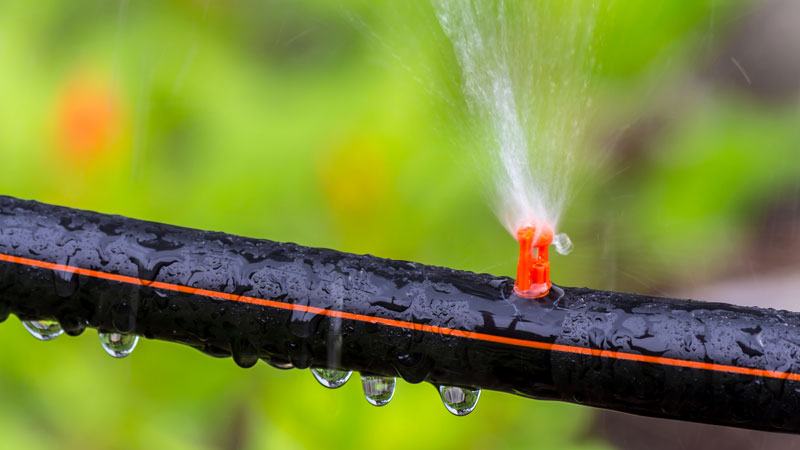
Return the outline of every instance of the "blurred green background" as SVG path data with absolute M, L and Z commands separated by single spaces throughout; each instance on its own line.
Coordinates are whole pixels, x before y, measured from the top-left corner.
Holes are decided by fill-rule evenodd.
M 37 1 L 0 1 L 0 194 L 185 226 L 513 276 L 517 245 L 493 216 L 481 178 L 468 163 L 458 112 L 447 99 L 456 94 L 459 69 L 427 3 L 303 0 Z M 573 255 L 552 257 L 555 283 L 661 294 L 691 293 L 695 288 L 747 276 L 798 272 L 797 238 L 800 161 L 799 43 L 796 9 L 788 1 L 598 2 L 596 66 L 590 70 L 594 106 L 584 144 L 592 162 L 578 181 L 561 225 L 577 245 Z M 368 405 L 355 378 L 338 391 L 321 388 L 307 371 L 278 371 L 262 363 L 246 370 L 182 346 L 143 340 L 131 357 L 116 361 L 102 352 L 94 331 L 45 343 L 33 340 L 13 317 L 0 327 L 0 448 L 171 449 L 354 447 L 409 448 L 623 448 L 588 408 L 529 400 L 485 391 L 476 411 L 463 419 L 449 415 L 432 386 L 399 383 L 394 401 L 383 408 Z

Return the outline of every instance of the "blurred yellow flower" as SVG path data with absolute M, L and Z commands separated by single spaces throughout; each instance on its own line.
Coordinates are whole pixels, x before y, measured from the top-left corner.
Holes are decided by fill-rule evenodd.
M 389 169 L 386 154 L 380 141 L 371 137 L 358 136 L 334 147 L 329 154 L 320 158 L 318 173 L 326 204 L 338 219 L 359 222 L 375 215 L 384 206 L 389 193 Z

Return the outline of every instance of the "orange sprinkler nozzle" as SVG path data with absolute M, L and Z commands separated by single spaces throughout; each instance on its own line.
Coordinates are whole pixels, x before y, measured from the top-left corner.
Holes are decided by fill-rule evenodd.
M 551 286 L 550 275 L 550 264 L 548 258 L 548 249 L 553 240 L 553 230 L 547 225 L 542 224 L 538 227 L 531 225 L 521 226 L 517 231 L 517 238 L 520 244 L 520 251 L 517 270 L 517 277 L 514 290 L 517 295 L 528 298 L 537 298 L 547 295 Z

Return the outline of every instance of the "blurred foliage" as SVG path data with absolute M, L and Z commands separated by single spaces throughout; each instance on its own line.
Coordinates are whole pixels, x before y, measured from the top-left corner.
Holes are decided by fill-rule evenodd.
M 514 274 L 515 244 L 493 217 L 480 178 L 470 167 L 451 98 L 457 93 L 457 65 L 425 2 L 231 1 L 79 2 L 6 0 L 0 3 L 0 182 L 1 194 L 181 225 L 505 275 Z M 576 182 L 575 197 L 562 224 L 578 246 L 571 257 L 554 257 L 554 279 L 569 285 L 656 291 L 676 280 L 699 280 L 719 269 L 714 261 L 735 256 L 736 242 L 749 232 L 749 218 L 769 196 L 796 185 L 800 169 L 797 101 L 777 108 L 735 92 L 692 95 L 685 82 L 748 6 L 742 2 L 615 2 L 601 1 L 593 86 L 596 114 L 585 146 L 607 162 Z M 357 379 L 335 392 L 320 388 L 307 371 L 279 371 L 262 364 L 248 370 L 177 345 L 144 340 L 131 358 L 113 361 L 101 350 L 94 331 L 44 344 L 29 338 L 15 318 L 0 326 L 0 431 L 6 448 L 160 448 L 367 447 L 398 448 L 604 448 L 587 433 L 589 409 L 485 392 L 475 413 L 459 419 L 446 412 L 432 387 L 401 383 L 391 405 L 374 409 L 363 399 Z M 615 132 L 654 112 L 668 117 L 670 124 L 640 156 L 620 155 L 606 148 Z M 684 103 L 675 100 L 675 90 L 686 95 Z

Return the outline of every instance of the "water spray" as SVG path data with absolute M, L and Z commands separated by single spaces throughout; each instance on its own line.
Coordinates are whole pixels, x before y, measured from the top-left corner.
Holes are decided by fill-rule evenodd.
M 481 171 L 489 167 L 498 218 L 520 245 L 514 293 L 527 299 L 543 298 L 551 288 L 549 254 L 549 245 L 554 244 L 558 253 L 567 254 L 571 249 L 571 242 L 565 234 L 553 234 L 571 188 L 570 176 L 578 159 L 577 149 L 584 125 L 584 116 L 589 104 L 586 74 L 579 71 L 591 58 L 584 52 L 591 46 L 596 6 L 574 0 L 559 3 L 559 7 L 552 7 L 545 2 L 523 2 L 460 0 L 434 0 L 433 5 L 442 29 L 451 42 L 455 59 L 461 67 L 461 86 L 472 126 L 480 139 L 468 143 L 482 155 Z

